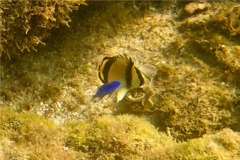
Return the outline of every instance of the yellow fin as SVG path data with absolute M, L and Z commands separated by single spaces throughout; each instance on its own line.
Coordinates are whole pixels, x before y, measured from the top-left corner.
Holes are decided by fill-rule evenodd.
M 117 93 L 117 103 L 121 101 L 125 96 L 127 94 L 128 90 L 127 88 L 120 88 Z

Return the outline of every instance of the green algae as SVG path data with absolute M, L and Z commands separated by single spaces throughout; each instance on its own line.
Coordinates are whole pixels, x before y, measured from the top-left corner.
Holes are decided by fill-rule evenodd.
M 43 41 L 44 38 L 48 36 L 50 29 L 54 28 L 58 28 L 60 24 L 70 27 L 68 22 L 71 22 L 69 15 L 73 10 L 77 10 L 79 5 L 84 4 L 84 0 L 66 1 L 47 1 L 49 0 L 43 2 L 39 1 L 32 1 L 26 0 L 18 1 L 14 1 L 1 1 L 1 19 L 0 17 L 1 25 L 1 36 L 0 53 L 0 57 L 4 52 L 4 56 L 6 55 L 11 59 L 12 54 L 21 51 L 21 52 L 28 51 L 28 52 L 37 51 L 36 46 L 40 44 L 46 45 Z
M 132 115 L 104 116 L 99 118 L 90 123 L 79 122 L 68 122 L 59 126 L 55 124 L 51 121 L 39 116 L 27 112 L 23 113 L 18 113 L 8 108 L 4 107 L 0 109 L 1 119 L 0 130 L 1 142 L 0 147 L 2 150 L 0 157 L 7 159 L 11 159 L 15 158 L 20 159 L 31 159 L 48 158 L 53 159 L 58 158 L 77 159 L 81 158 L 100 159 L 114 159 L 118 158 L 123 159 L 137 159 L 141 158 L 148 159 L 199 159 L 239 159 L 238 152 L 240 148 L 240 135 L 229 129 L 225 129 L 213 134 L 207 134 L 200 138 L 193 139 L 186 142 L 177 142 L 169 135 L 159 132 L 156 128 L 143 118 L 140 118 Z
M 109 116 L 101 118 L 94 123 L 93 124 L 92 129 L 89 130 L 88 134 L 90 134 L 86 141 L 89 143 L 89 148 L 90 152 L 92 152 L 96 155 L 100 154 L 101 156 L 105 156 L 115 158 L 127 159 L 132 158 L 142 158 L 140 157 L 147 158 L 160 158 L 158 153 L 162 153 L 166 151 L 160 149 L 163 145 L 167 144 L 170 146 L 174 144 L 171 138 L 158 133 L 158 131 L 149 123 L 143 119 L 138 118 L 133 116 L 123 115 L 124 116 L 111 117 Z M 150 153 L 157 153 L 151 156 Z M 101 155 L 102 152 L 106 155 Z
M 88 138 L 88 132 L 90 125 L 86 123 L 80 122 L 67 122 L 64 126 L 68 135 L 65 142 L 66 146 L 71 147 L 75 150 L 78 151 L 82 151 L 86 152 L 87 151 L 86 140 L 87 136 Z
M 64 133 L 52 122 L 41 117 L 28 112 L 22 113 L 18 113 L 7 107 L 1 106 L 0 112 L 1 116 L 0 121 L 0 125 L 1 133 L 5 133 L 1 135 L 2 155 L 3 159 L 24 159 L 24 157 L 28 159 L 39 159 L 43 158 L 44 159 L 48 158 L 53 159 L 59 157 L 67 158 L 68 157 L 73 157 L 72 151 L 64 151 L 61 139 L 63 138 Z
M 205 134 L 231 125 L 232 114 L 234 113 L 235 103 L 237 98 L 235 94 L 234 90 L 228 88 L 221 84 L 216 84 L 215 77 L 209 75 L 213 73 L 206 73 L 205 66 L 200 67 L 199 73 L 189 68 L 185 68 L 185 65 L 180 65 L 171 72 L 171 76 L 167 77 L 160 72 L 158 76 L 162 77 L 159 81 L 164 88 L 164 91 L 162 91 L 161 95 L 155 95 L 155 100 L 156 108 L 158 108 L 158 112 L 156 111 L 153 122 L 154 124 L 159 123 L 158 127 L 160 127 L 164 124 L 169 127 L 173 137 L 177 138 L 179 140 L 184 140 L 193 138 L 200 137 Z M 183 76 L 180 74 L 184 72 Z
M 236 122 L 235 112 L 239 112 L 237 105 L 239 98 L 239 92 L 235 90 L 239 83 L 239 56 L 238 49 L 239 43 L 238 34 L 233 34 L 229 28 L 230 21 L 239 19 L 235 14 L 236 10 L 232 10 L 233 5 L 238 7 L 238 3 L 227 2 L 225 3 L 218 2 L 214 3 L 210 3 L 210 7 L 198 13 L 194 13 L 186 16 L 182 21 L 183 15 L 180 19 L 176 18 L 180 34 L 176 39 L 174 44 L 176 48 L 172 51 L 175 61 L 180 60 L 188 63 L 185 65 L 178 65 L 174 64 L 170 65 L 159 65 L 159 70 L 157 79 L 165 89 L 158 98 L 160 113 L 156 116 L 160 116 L 170 128 L 173 136 L 179 140 L 200 137 L 209 132 L 215 131 L 223 128 L 233 126 Z M 199 2 L 192 2 L 198 6 Z M 184 29 L 188 26 L 188 30 Z M 184 75 L 180 74 L 184 71 Z M 158 125 L 162 125 L 161 121 Z M 165 80 L 165 83 L 160 82 Z M 228 86 L 234 86 L 233 88 Z M 182 59 L 184 56 L 185 60 Z
M 205 14 L 194 15 L 190 17 L 185 19 L 181 24 L 179 28 L 186 27 L 193 29 L 189 35 L 186 31 L 185 34 L 192 38 L 189 39 L 194 39 L 196 45 L 203 49 L 202 52 L 206 52 L 211 54 L 221 63 L 229 70 L 233 71 L 239 71 L 239 32 L 240 25 L 239 16 L 240 10 L 239 3 L 233 2 L 228 2 L 224 3 L 218 2 L 214 2 L 216 3 L 211 3 L 211 6 L 208 11 L 205 11 Z M 202 16 L 208 16 L 204 21 L 198 20 L 200 21 L 193 21 L 189 24 L 189 20 L 197 19 L 201 19 Z
M 231 130 L 229 129 L 225 129 L 213 135 L 209 135 L 203 136 L 203 138 L 194 139 L 189 141 L 190 142 L 184 142 L 178 145 L 176 151 L 176 155 L 181 155 L 177 158 L 184 159 L 234 159 L 238 159 L 238 156 L 236 152 L 239 148 L 239 133 L 235 133 Z M 235 146 L 232 149 L 228 146 L 231 146 L 231 145 Z M 224 143 L 227 141 L 229 143 Z

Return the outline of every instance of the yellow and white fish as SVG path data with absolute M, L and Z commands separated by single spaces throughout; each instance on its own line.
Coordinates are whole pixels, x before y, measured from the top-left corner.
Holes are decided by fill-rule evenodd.
M 133 88 L 137 88 L 145 84 L 150 81 L 150 80 L 156 73 L 156 68 L 150 65 L 147 65 L 140 70 L 134 66 L 134 63 L 131 58 L 124 54 L 125 55 L 121 55 L 110 57 L 105 57 L 102 61 L 102 62 L 99 66 L 98 72 L 100 80 L 105 84 L 114 81 L 120 81 L 121 85 L 118 91 L 117 92 L 117 102 L 121 101 L 125 96 L 128 91 Z

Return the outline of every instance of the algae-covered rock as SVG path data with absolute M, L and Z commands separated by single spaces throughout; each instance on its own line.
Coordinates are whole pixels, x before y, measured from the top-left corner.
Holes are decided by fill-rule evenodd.
M 239 17 L 240 13 L 240 3 L 236 1 L 237 2 L 226 1 L 225 3 L 221 2 L 216 2 L 211 4 L 207 11 L 190 16 L 185 19 L 181 22 L 179 26 L 180 30 L 186 27 L 192 28 L 191 34 L 188 30 L 185 34 L 188 35 L 191 40 L 196 43 L 195 45 L 199 46 L 199 48 L 203 49 L 202 52 L 208 52 L 214 55 L 217 61 L 225 65 L 228 70 L 235 71 L 240 71 L 239 53 L 240 23 Z M 202 3 L 196 3 L 200 5 Z
M 219 131 L 214 134 L 207 134 L 200 138 L 193 139 L 185 142 L 175 142 L 171 136 L 157 131 L 157 129 L 143 118 L 139 118 L 133 115 L 103 116 L 89 123 L 77 121 L 74 122 L 70 121 L 62 125 L 56 125 L 51 121 L 37 115 L 28 112 L 18 113 L 9 108 L 1 106 L 0 113 L 1 115 L 0 120 L 0 158 L 8 160 L 13 159 L 58 159 L 62 160 L 69 159 L 161 159 L 165 160 L 186 159 L 214 159 L 218 160 L 223 159 L 239 159 L 240 139 L 239 133 L 234 132 L 230 129 L 224 129 Z
M 79 151 L 84 151 L 89 154 L 95 159 L 102 159 L 106 158 L 111 159 L 137 159 L 141 158 L 148 159 L 156 159 L 160 158 L 169 157 L 168 152 L 166 149 L 173 146 L 175 144 L 171 137 L 161 133 L 158 133 L 157 129 L 144 119 L 139 118 L 135 116 L 127 115 L 122 115 L 117 117 L 109 116 L 105 116 L 94 121 L 87 129 L 81 125 L 75 125 L 76 127 L 69 130 L 70 135 L 67 139 L 68 145 L 69 147 L 73 147 Z M 83 133 L 85 133 L 83 137 Z
M 240 31 L 240 20 L 239 22 L 240 7 L 239 2 L 229 1 L 224 2 L 226 3 L 220 2 L 214 2 L 210 3 L 206 2 L 194 2 L 187 4 L 184 8 L 185 12 L 189 14 L 182 16 L 186 18 L 181 22 L 182 25 L 190 27 L 197 28 L 197 26 L 200 26 L 205 27 L 206 31 L 209 27 L 217 29 L 218 31 L 222 30 L 221 31 L 232 36 L 238 35 L 239 37 Z M 196 11 L 201 10 L 201 13 Z
M 73 10 L 77 10 L 80 4 L 84 4 L 84 0 L 76 0 L 72 1 L 64 0 L 59 0 L 53 1 L 49 0 L 45 1 L 37 1 L 25 0 L 17 1 L 9 0 L 11 1 L 4 0 L 0 2 L 0 10 L 1 14 L 0 18 L 1 30 L 0 29 L 1 35 L 0 54 L 5 53 L 9 57 L 19 51 L 23 52 L 26 51 L 30 52 L 32 51 L 36 51 L 36 46 L 39 44 L 45 44 L 42 39 L 48 35 L 50 29 L 57 27 L 61 24 L 69 27 L 69 23 L 71 20 L 69 15 Z
M 238 39 L 233 39 L 230 41 L 229 42 L 229 37 L 220 33 L 214 32 L 206 32 L 206 35 L 202 38 L 197 38 L 196 41 L 196 45 L 198 45 L 202 50 L 202 51 L 210 53 L 215 57 L 217 61 L 223 65 L 226 71 L 235 72 L 239 72 L 240 70 L 240 47 Z
M 156 95 L 156 105 L 160 109 L 158 124 L 159 128 L 169 127 L 170 134 L 179 140 L 184 140 L 203 136 L 205 134 L 227 127 L 236 126 L 238 119 L 234 114 L 239 112 L 238 102 L 239 100 L 239 61 L 239 47 L 240 43 L 238 33 L 234 34 L 229 29 L 231 16 L 234 17 L 234 24 L 238 22 L 238 16 L 234 15 L 238 11 L 239 3 L 235 2 L 228 2 L 224 3 L 218 2 L 214 2 L 204 9 L 199 11 L 195 11 L 191 14 L 179 16 L 176 20 L 178 25 L 179 33 L 173 46 L 177 45 L 172 49 L 171 54 L 164 63 L 159 63 L 158 68 L 159 68 L 155 83 L 160 85 L 159 94 Z M 228 13 L 229 16 L 221 17 L 220 15 Z M 198 7 L 198 2 L 194 2 Z
M 59 159 L 60 156 L 62 160 L 63 159 L 73 158 L 77 155 L 71 150 L 64 150 L 64 145 L 63 141 L 64 133 L 61 129 L 52 122 L 45 119 L 44 118 L 34 114 L 26 112 L 27 113 L 18 113 L 8 108 L 1 106 L 0 111 L 0 116 L 1 114 L 0 121 L 0 149 L 1 147 L 0 157 L 5 160 L 16 159 Z
M 193 159 L 197 160 L 204 159 L 215 159 L 219 160 L 224 159 L 239 159 L 240 157 L 239 152 L 238 154 L 240 147 L 240 137 L 239 133 L 236 133 L 229 129 L 224 129 L 213 135 L 206 135 L 202 137 L 204 138 L 193 139 L 187 142 L 179 143 L 176 148 L 174 156 L 178 159 Z
M 183 55 L 188 59 L 189 63 L 187 64 L 179 64 L 173 65 L 165 64 L 159 65 L 159 71 L 156 78 L 156 83 L 159 83 L 161 89 L 159 93 L 155 95 L 154 101 L 156 106 L 160 112 L 156 112 L 152 121 L 160 128 L 168 128 L 173 137 L 179 140 L 183 140 L 200 137 L 207 133 L 231 126 L 233 118 L 232 115 L 236 107 L 237 96 L 235 90 L 229 87 L 224 83 L 220 83 L 216 81 L 216 77 L 213 75 L 219 74 L 218 71 L 214 72 L 209 70 L 209 66 L 205 63 L 192 55 Z
M 239 1 L 234 2 L 230 2 L 230 1 L 226 3 L 216 3 L 216 6 L 213 7 L 217 8 L 217 9 L 210 21 L 211 25 L 213 25 L 219 29 L 222 29 L 229 32 L 232 35 L 238 35 L 239 37 L 240 31 L 240 22 L 239 18 L 240 12 L 240 6 Z

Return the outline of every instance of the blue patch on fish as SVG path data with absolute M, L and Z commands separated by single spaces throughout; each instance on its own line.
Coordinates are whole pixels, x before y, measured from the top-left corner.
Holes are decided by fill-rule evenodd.
M 93 94 L 92 100 L 98 97 L 99 98 L 99 102 L 104 96 L 109 95 L 108 99 L 112 94 L 113 92 L 117 90 L 122 83 L 121 81 L 113 81 L 108 83 L 107 83 L 99 87 L 96 94 L 94 96 Z

